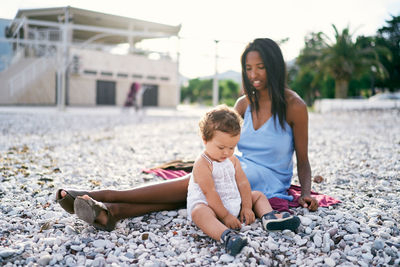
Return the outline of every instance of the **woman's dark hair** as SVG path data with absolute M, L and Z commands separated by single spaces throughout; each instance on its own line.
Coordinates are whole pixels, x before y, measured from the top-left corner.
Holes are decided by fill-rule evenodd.
M 286 66 L 280 49 L 276 42 L 268 38 L 259 38 L 248 44 L 241 57 L 243 86 L 246 94 L 250 102 L 251 109 L 257 112 L 259 111 L 259 106 L 258 101 L 259 95 L 257 90 L 252 86 L 246 73 L 246 58 L 248 53 L 252 51 L 258 52 L 263 61 L 267 75 L 267 85 L 268 91 L 271 101 L 271 112 L 273 117 L 278 116 L 279 122 L 282 128 L 285 129 L 286 111 L 285 91 L 286 83 Z

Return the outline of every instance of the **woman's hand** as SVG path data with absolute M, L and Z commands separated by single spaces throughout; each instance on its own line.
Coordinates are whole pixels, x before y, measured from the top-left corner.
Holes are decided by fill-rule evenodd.
M 234 229 L 239 229 L 241 228 L 241 224 L 239 220 L 236 217 L 229 213 L 229 214 L 222 219 L 223 223 L 229 228 Z
M 242 207 L 240 214 L 240 220 L 243 224 L 245 222 L 247 225 L 252 224 L 255 220 L 255 215 L 252 209 L 248 208 L 244 208 Z
M 318 208 L 318 203 L 317 199 L 314 198 L 310 196 L 301 196 L 298 200 L 299 205 L 305 208 L 307 208 L 311 211 L 316 211 Z

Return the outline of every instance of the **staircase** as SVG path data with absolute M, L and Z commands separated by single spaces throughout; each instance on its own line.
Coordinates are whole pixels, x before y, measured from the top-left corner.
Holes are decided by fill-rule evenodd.
M 54 60 L 51 58 L 41 57 L 39 58 L 21 58 L 15 63 L 9 66 L 7 69 L 0 73 L 0 104 L 55 104 L 55 74 L 56 70 Z
M 56 49 L 52 46 L 43 46 L 38 41 L 53 41 L 59 39 L 59 32 L 54 30 L 39 30 L 30 28 L 27 34 L 30 43 L 23 46 L 15 52 L 9 66 L 0 73 L 0 104 L 55 104 L 56 92 L 55 74 L 56 72 Z

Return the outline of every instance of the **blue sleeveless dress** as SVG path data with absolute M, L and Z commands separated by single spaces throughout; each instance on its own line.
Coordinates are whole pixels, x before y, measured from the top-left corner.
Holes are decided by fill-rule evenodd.
M 291 128 L 285 121 L 285 131 L 280 125 L 277 116 L 272 117 L 268 120 L 258 129 L 254 131 L 252 116 L 249 105 L 244 113 L 244 122 L 242 127 L 240 140 L 237 146 L 239 152 L 237 156 L 246 175 L 251 185 L 251 189 L 263 192 L 269 198 L 276 197 L 292 201 L 294 197 L 287 194 L 287 189 L 290 187 L 293 174 L 293 159 L 294 148 L 293 133 Z

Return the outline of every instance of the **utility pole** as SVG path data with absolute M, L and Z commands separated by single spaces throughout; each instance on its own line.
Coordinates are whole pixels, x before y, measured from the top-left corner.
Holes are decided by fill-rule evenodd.
M 177 95 L 177 108 L 180 103 L 181 99 L 181 77 L 179 69 L 180 69 L 180 38 L 178 35 L 177 46 L 176 62 L 177 68 L 177 82 L 178 86 Z
M 59 110 L 64 110 L 65 108 L 66 83 L 67 75 L 67 67 L 69 54 L 68 53 L 69 49 L 68 44 L 69 40 L 68 39 L 68 34 L 69 26 L 68 28 L 69 18 L 69 7 L 65 7 L 64 22 L 60 27 L 61 31 L 61 46 L 58 46 L 57 50 L 58 52 L 58 58 L 57 81 L 57 105 Z
M 219 101 L 218 78 L 218 44 L 219 40 L 214 40 L 215 42 L 215 72 L 213 82 L 213 106 L 217 106 Z

